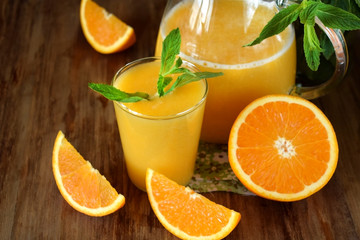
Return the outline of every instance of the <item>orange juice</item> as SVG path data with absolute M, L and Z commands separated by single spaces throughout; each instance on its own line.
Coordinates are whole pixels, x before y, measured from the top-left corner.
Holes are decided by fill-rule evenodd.
M 207 91 L 207 84 L 205 80 L 194 82 L 175 89 L 174 91 L 160 98 L 157 95 L 157 83 L 160 66 L 160 60 L 152 58 L 147 58 L 145 62 L 140 64 L 138 62 L 127 67 L 115 76 L 113 83 L 114 86 L 125 92 L 145 92 L 150 94 L 152 100 L 144 100 L 133 103 L 126 103 L 114 102 L 116 115 L 128 173 L 131 180 L 139 189 L 146 190 L 145 181 L 146 169 L 150 168 L 163 174 L 182 185 L 186 185 L 193 175 L 194 168 L 200 134 Z
M 265 40 L 261 44 L 250 47 L 243 47 L 243 45 L 248 44 L 258 36 L 262 29 L 278 10 L 273 4 L 254 0 L 245 1 L 233 0 L 198 1 L 186 0 L 179 3 L 164 15 L 160 28 L 155 55 L 160 55 L 164 36 L 174 28 L 179 27 L 182 38 L 181 52 L 180 56 L 184 59 L 193 63 L 202 71 L 221 71 L 225 75 L 212 79 L 208 79 L 209 89 L 201 137 L 204 141 L 223 143 L 227 143 L 230 130 L 233 123 L 240 111 L 253 100 L 264 95 L 276 93 L 288 94 L 295 83 L 296 63 L 296 50 L 294 29 L 290 26 L 280 34 Z

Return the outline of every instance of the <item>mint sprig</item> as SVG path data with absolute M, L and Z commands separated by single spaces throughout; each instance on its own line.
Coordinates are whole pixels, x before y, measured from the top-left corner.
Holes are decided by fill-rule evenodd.
M 181 38 L 179 27 L 170 32 L 168 36 L 164 39 L 163 44 L 163 48 L 161 58 L 161 64 L 158 83 L 157 85 L 158 89 L 158 93 L 160 97 L 161 97 L 173 91 L 175 88 L 180 87 L 191 82 L 197 81 L 206 78 L 210 78 L 220 76 L 224 74 L 220 72 L 200 72 L 192 73 L 189 69 L 180 67 L 183 63 L 180 57 L 175 61 L 176 57 L 180 52 Z M 171 74 L 180 74 L 176 80 L 170 88 L 166 92 L 165 89 L 169 84 L 172 80 Z
M 295 21 L 299 18 L 300 19 L 300 23 L 304 25 L 304 32 L 303 47 L 307 64 L 311 70 L 316 71 L 320 64 L 320 53 L 325 51 L 320 44 L 320 42 L 315 30 L 315 17 L 318 17 L 323 24 L 328 27 L 345 31 L 346 30 L 355 30 L 360 29 L 360 18 L 353 14 L 340 8 L 322 2 L 318 0 L 303 0 L 300 4 L 294 3 L 285 8 L 280 10 L 266 25 L 262 30 L 258 37 L 253 41 L 245 46 L 252 46 L 258 44 L 267 38 L 275 35 L 283 31 L 287 26 Z
M 177 28 L 170 32 L 163 42 L 163 47 L 161 57 L 161 63 L 158 81 L 157 82 L 157 91 L 159 98 L 173 91 L 178 87 L 180 87 L 192 82 L 207 78 L 211 78 L 223 75 L 223 72 L 198 72 L 192 73 L 189 69 L 182 67 L 183 62 L 180 57 L 176 58 L 180 52 L 181 40 L 180 30 Z M 109 100 L 124 102 L 135 102 L 143 100 L 150 100 L 149 94 L 141 92 L 127 93 L 116 88 L 110 85 L 105 84 L 89 83 L 88 86 L 93 90 L 99 93 Z M 180 74 L 171 86 L 166 90 L 165 90 L 173 80 L 172 75 L 175 74 Z

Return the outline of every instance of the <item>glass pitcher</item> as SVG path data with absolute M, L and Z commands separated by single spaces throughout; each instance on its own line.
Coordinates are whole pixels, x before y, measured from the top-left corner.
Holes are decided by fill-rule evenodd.
M 182 38 L 180 57 L 193 63 L 202 71 L 223 72 L 224 76 L 208 79 L 209 91 L 205 111 L 201 139 L 208 142 L 227 143 L 231 127 L 238 114 L 249 103 L 259 97 L 269 94 L 292 94 L 301 96 L 308 99 L 312 99 L 326 94 L 338 84 L 344 76 L 347 69 L 348 56 L 345 41 L 341 32 L 336 30 L 327 28 L 316 18 L 316 22 L 327 35 L 334 46 L 336 58 L 335 71 L 329 80 L 317 86 L 304 87 L 296 82 L 296 41 L 294 27 L 291 25 L 281 33 L 265 40 L 260 44 L 250 47 L 242 47 L 256 38 L 267 23 L 286 3 L 286 1 L 238 0 L 168 0 L 160 26 L 155 53 L 156 57 L 161 55 L 162 42 L 165 36 L 173 29 L 179 27 Z

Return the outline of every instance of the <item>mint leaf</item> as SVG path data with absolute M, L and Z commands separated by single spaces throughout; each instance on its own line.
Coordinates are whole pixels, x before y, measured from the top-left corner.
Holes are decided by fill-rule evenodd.
M 345 30 L 353 30 L 360 29 L 360 18 L 359 18 L 355 15 L 351 13 L 331 5 L 326 4 L 319 2 L 317 5 L 316 15 L 321 21 L 324 25 L 330 28 Z
M 301 5 L 297 4 L 293 4 L 288 7 L 281 10 L 269 21 L 263 29 L 258 37 L 253 41 L 245 46 L 252 46 L 258 44 L 267 38 L 275 35 L 281 32 L 293 22 L 297 19 L 301 10 Z
M 221 72 L 196 72 L 191 74 L 188 73 L 184 74 L 177 78 L 177 79 L 174 85 L 176 84 L 177 87 L 180 87 L 189 83 L 203 79 L 211 78 L 221 76 L 224 74 Z
M 304 28 L 304 44 L 303 44 L 306 61 L 308 65 L 311 70 L 315 71 L 317 70 L 320 63 L 320 54 L 323 50 L 321 49 L 319 40 L 316 34 L 314 26 L 305 23 Z
M 161 75 L 160 74 L 157 82 L 157 91 L 159 95 L 159 96 L 163 96 L 164 94 L 164 87 L 165 83 L 164 85 L 165 80 L 163 76 Z
M 172 80 L 172 78 L 170 77 L 164 77 L 164 84 L 163 82 L 164 86 L 164 87 L 168 86 Z
M 164 76 L 170 74 L 176 69 L 179 64 L 181 65 L 182 64 L 182 60 L 176 62 L 175 66 L 173 67 L 176 56 L 180 53 L 181 39 L 180 31 L 179 28 L 175 28 L 177 29 L 172 30 L 163 41 L 161 59 L 161 64 L 158 82 L 157 83 L 157 87 L 158 93 L 160 97 L 164 95 L 164 88 L 170 83 L 172 79 L 167 78 L 167 81 Z
M 332 6 L 340 8 L 357 16 L 358 17 L 360 17 L 360 0 L 322 0 L 322 3 L 332 5 Z
M 308 2 L 304 8 L 301 11 L 299 15 L 300 21 L 303 24 L 307 24 L 313 26 L 315 25 L 315 18 L 318 6 L 318 2 Z
M 355 0 L 356 3 L 359 8 L 360 8 L 360 0 Z
M 324 32 L 321 32 L 319 37 L 320 43 L 320 45 L 323 50 L 323 52 L 322 53 L 326 60 L 330 60 L 331 57 L 334 53 L 334 49 L 332 44 L 330 40 Z
M 197 72 L 193 73 L 191 72 L 187 72 L 179 76 L 171 87 L 165 94 L 167 94 L 175 89 L 175 88 L 180 87 L 192 82 L 198 81 L 202 79 L 211 78 L 221 76 L 224 74 L 221 72 Z
M 177 29 L 172 30 L 163 41 L 161 59 L 160 75 L 166 74 L 171 68 L 173 66 L 176 56 L 180 53 L 181 37 L 179 28 L 175 28 Z
M 163 96 L 165 94 L 164 89 L 165 87 L 169 85 L 172 80 L 172 77 L 165 77 L 161 75 L 160 74 L 158 81 L 157 87 L 158 93 L 159 96 Z
M 181 58 L 179 57 L 176 62 L 175 65 L 176 68 L 179 68 L 182 64 L 183 62 Z
M 149 95 L 146 93 L 141 92 L 131 93 L 127 93 L 120 90 L 110 85 L 104 84 L 88 83 L 89 88 L 99 93 L 105 97 L 110 100 L 124 102 L 135 102 L 146 99 L 149 99 Z

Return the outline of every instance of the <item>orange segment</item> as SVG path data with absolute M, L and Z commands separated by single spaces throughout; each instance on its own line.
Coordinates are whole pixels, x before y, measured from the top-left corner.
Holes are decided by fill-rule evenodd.
M 125 199 L 123 195 L 117 193 L 117 192 L 106 179 L 97 170 L 93 168 L 89 162 L 84 160 L 83 158 L 67 140 L 62 132 L 59 131 L 54 144 L 52 160 L 53 174 L 60 192 L 66 201 L 76 210 L 91 216 L 103 216 L 111 213 L 122 207 L 125 203 Z
M 123 22 L 115 16 L 109 13 L 103 8 L 91 0 L 82 0 L 80 8 L 80 17 L 82 29 L 85 36 L 87 40 L 94 49 L 99 52 L 105 54 L 112 53 L 123 50 L 131 46 L 135 43 L 136 39 L 134 31 L 132 27 Z
M 250 190 L 262 197 L 280 201 L 293 201 L 305 198 L 320 190 L 331 178 L 336 168 L 338 159 L 338 146 L 336 137 L 333 127 L 325 115 L 312 103 L 299 97 L 284 95 L 270 95 L 257 99 L 251 103 L 240 113 L 231 130 L 228 146 L 228 152 L 230 164 L 234 172 L 241 182 Z
M 241 218 L 240 214 L 221 205 L 215 203 L 187 187 L 182 186 L 160 174 L 150 169 L 147 169 L 146 182 L 147 191 L 150 203 L 155 214 L 164 227 L 174 235 L 182 239 L 221 239 L 227 236 L 237 225 Z

